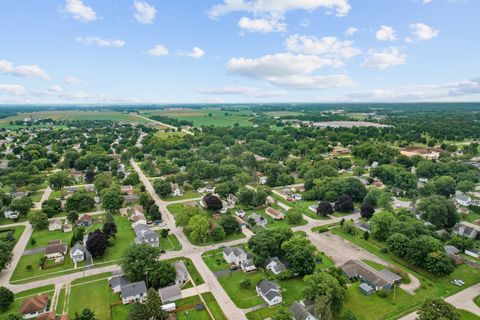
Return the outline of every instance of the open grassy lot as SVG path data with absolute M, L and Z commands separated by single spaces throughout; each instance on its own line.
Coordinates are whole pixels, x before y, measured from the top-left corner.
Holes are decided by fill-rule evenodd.
M 306 201 L 302 200 L 300 201 L 290 202 L 281 197 L 274 193 L 272 193 L 272 197 L 277 201 L 283 203 L 292 208 L 296 208 L 302 211 L 303 214 L 313 219 L 322 220 L 327 220 L 331 218 L 327 217 L 326 217 L 315 214 L 315 213 L 308 209 L 309 206 L 318 202 L 316 201 Z
M 177 308 L 190 307 L 188 309 L 176 312 L 176 319 L 179 320 L 212 320 L 208 313 L 206 309 L 199 311 L 195 310 L 195 305 L 196 305 L 202 302 L 199 296 L 194 296 L 186 298 L 176 301 Z
M 72 232 L 64 232 L 61 230 L 52 231 L 44 230 L 34 231 L 31 236 L 26 248 L 27 249 L 37 248 L 40 247 L 47 246 L 48 242 L 54 240 L 61 240 L 68 245 L 70 244 L 70 240 L 72 236 Z M 35 244 L 32 244 L 32 239 L 34 239 Z
M 239 112 L 230 111 L 226 112 L 218 109 L 204 109 L 178 110 L 161 110 L 149 111 L 142 115 L 149 117 L 149 116 L 156 115 L 164 116 L 174 118 L 181 120 L 192 121 L 194 126 L 198 127 L 203 126 L 221 126 L 219 127 L 233 126 L 237 124 L 241 126 L 251 126 L 253 125 L 249 119 L 253 116 L 253 112 L 251 110 L 237 111 Z
M 175 201 L 179 200 L 192 199 L 201 197 L 201 196 L 198 192 L 194 191 L 186 191 L 183 196 L 171 196 L 161 197 L 162 200 L 167 201 Z
M 161 131 L 157 131 L 159 132 L 155 133 L 155 137 L 162 139 L 164 139 L 172 137 L 182 137 L 186 135 L 186 133 L 181 131 L 167 131 L 169 132 Z
M 204 253 L 202 256 L 202 258 L 210 270 L 214 272 L 216 271 L 229 269 L 230 267 L 223 257 L 223 249 L 219 248 L 219 249 L 212 250 Z
M 94 263 L 99 263 L 118 260 L 122 258 L 124 252 L 128 247 L 134 243 L 134 232 L 131 227 L 130 223 L 126 217 L 122 217 L 118 215 L 114 215 L 115 223 L 117 227 L 117 232 L 114 239 L 109 246 L 106 251 L 104 255 L 100 258 L 94 259 Z
M 178 240 L 174 234 L 170 234 L 166 237 L 168 238 L 160 238 L 160 246 L 159 246 L 161 250 L 172 251 L 178 251 L 182 249 L 182 247 Z
M 88 285 L 72 285 L 68 302 L 69 303 L 68 316 L 73 319 L 76 312 L 80 312 L 87 307 L 93 311 L 98 319 L 103 319 L 107 320 L 112 319 L 110 309 L 110 304 L 121 300 L 118 294 L 113 294 L 108 284 L 108 280 L 99 280 L 88 283 Z
M 40 287 L 17 293 L 14 298 L 14 302 L 5 310 L 0 311 L 0 320 L 6 320 L 9 314 L 18 313 L 23 300 L 29 297 L 37 295 L 42 293 L 46 293 L 53 297 L 54 288 L 53 284 L 48 286 Z
M 128 319 L 130 310 L 132 305 L 127 305 L 119 304 L 111 307 L 111 319 L 114 320 L 124 320 Z
M 48 118 L 54 120 L 86 120 L 84 121 L 105 120 L 116 121 L 128 123 L 148 123 L 149 121 L 124 113 L 112 111 L 96 111 L 66 110 L 60 111 L 44 111 L 28 113 L 20 113 L 14 116 L 8 117 L 0 120 L 0 125 L 8 125 L 10 121 L 24 120 L 26 118 L 31 116 L 37 119 L 43 119 Z
M 17 243 L 21 236 L 24 230 L 25 230 L 25 226 L 16 226 L 18 227 L 2 228 L 0 230 L 0 239 L 5 239 L 13 230 L 13 234 L 12 235 L 14 239 L 15 243 Z
M 218 303 L 214 297 L 211 292 L 207 292 L 201 294 L 203 298 L 214 318 L 214 320 L 227 320 L 227 317 L 226 317 Z

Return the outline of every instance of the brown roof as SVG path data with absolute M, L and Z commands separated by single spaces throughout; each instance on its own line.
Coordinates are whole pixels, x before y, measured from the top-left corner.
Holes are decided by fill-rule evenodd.
M 362 279 L 379 287 L 383 287 L 388 284 L 393 282 L 381 273 L 364 263 L 358 260 L 350 260 L 340 267 L 347 275 L 349 278 L 358 277 L 362 278 Z
M 47 307 L 48 303 L 49 297 L 47 294 L 43 294 L 37 296 L 26 299 L 22 302 L 22 304 L 20 308 L 20 313 L 25 314 L 34 313 L 43 310 Z
M 37 320 L 56 320 L 56 315 L 54 311 L 53 311 L 46 313 L 39 316 L 38 316 Z
M 62 243 L 57 243 L 59 244 L 52 244 L 47 246 L 45 251 L 47 255 L 57 253 L 64 253 L 67 251 L 67 247 L 66 244 Z
M 90 215 L 86 214 L 83 215 L 77 220 L 81 222 L 84 221 L 91 221 L 92 219 L 92 217 Z

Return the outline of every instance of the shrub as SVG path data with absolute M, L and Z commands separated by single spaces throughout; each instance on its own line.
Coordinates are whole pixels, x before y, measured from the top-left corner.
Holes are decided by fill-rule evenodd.
M 385 290 L 382 289 L 377 292 L 378 296 L 382 298 L 386 298 L 387 296 L 387 294 Z
M 36 243 L 36 239 L 32 237 L 30 241 L 31 246 L 32 245 L 35 245 Z
M 251 280 L 249 279 L 245 279 L 240 282 L 240 287 L 243 289 L 247 289 L 251 287 Z

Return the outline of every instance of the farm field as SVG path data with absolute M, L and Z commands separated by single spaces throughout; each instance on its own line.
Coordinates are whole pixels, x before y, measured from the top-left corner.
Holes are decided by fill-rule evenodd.
M 43 119 L 48 118 L 54 120 L 81 120 L 85 121 L 104 120 L 116 121 L 128 123 L 148 123 L 149 121 L 134 116 L 129 114 L 111 111 L 85 111 L 75 110 L 69 111 L 63 110 L 61 111 L 43 111 L 28 113 L 18 113 L 17 115 L 5 118 L 0 120 L 0 126 L 8 125 L 12 121 L 14 122 L 19 120 L 21 121 L 31 116 L 35 119 Z
M 192 121 L 194 126 L 198 127 L 203 126 L 221 126 L 219 127 L 233 126 L 237 124 L 241 126 L 251 126 L 253 125 L 249 119 L 253 114 L 252 110 L 238 111 L 228 111 L 228 112 L 221 110 L 211 108 L 213 109 L 201 109 L 179 110 L 164 110 L 146 111 L 141 115 L 148 117 L 155 115 L 164 116 L 174 118 L 181 120 Z

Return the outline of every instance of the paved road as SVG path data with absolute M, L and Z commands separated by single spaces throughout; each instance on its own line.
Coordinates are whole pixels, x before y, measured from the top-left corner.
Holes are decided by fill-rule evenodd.
M 42 203 L 47 200 L 48 200 L 53 190 L 52 190 L 49 185 L 47 188 L 42 191 L 44 191 L 40 200 L 34 204 L 34 210 L 41 210 L 42 208 Z
M 9 284 L 9 280 L 13 274 L 14 271 L 27 245 L 31 235 L 33 231 L 31 226 L 28 222 L 18 223 L 5 226 L 15 226 L 24 225 L 25 229 L 16 245 L 15 246 L 12 252 L 13 255 L 11 263 L 0 273 L 0 286 L 11 287 Z M 31 286 L 28 288 L 35 288 L 35 286 Z M 13 292 L 18 292 L 17 290 Z

